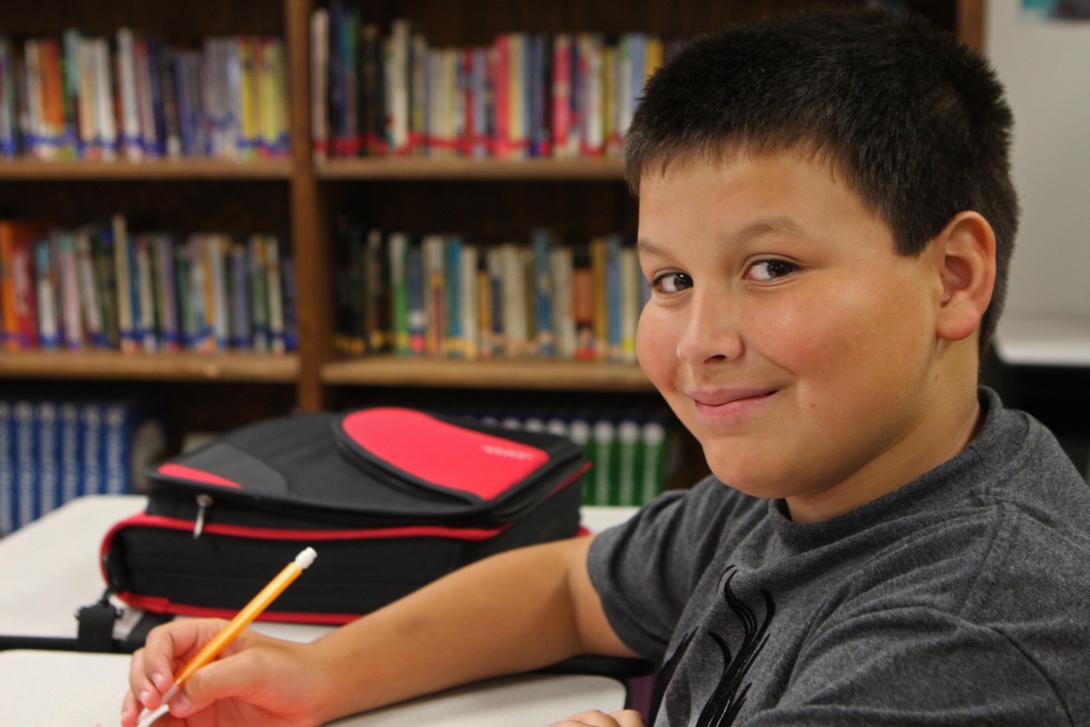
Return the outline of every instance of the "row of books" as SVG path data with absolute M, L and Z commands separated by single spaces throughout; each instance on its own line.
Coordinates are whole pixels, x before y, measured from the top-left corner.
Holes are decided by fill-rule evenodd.
M 584 360 L 635 361 L 635 331 L 639 312 L 650 291 L 639 269 L 634 246 L 618 233 L 594 238 L 585 244 L 564 244 L 547 228 L 531 230 L 529 243 L 507 243 L 485 247 L 469 243 L 462 235 L 388 232 L 346 222 L 338 225 L 338 256 L 334 349 L 345 355 L 390 352 L 402 355 L 474 359 L 481 358 L 534 356 Z
M 285 156 L 289 153 L 286 51 L 281 39 L 263 36 L 208 37 L 201 49 L 174 48 L 121 27 L 111 45 L 106 37 L 85 36 L 77 29 L 67 29 L 61 38 L 35 38 L 18 41 L 0 34 L 0 157 L 26 156 L 39 159 L 88 159 L 97 160 L 198 157 L 242 159 Z
M 116 214 L 108 223 L 87 225 L 74 230 L 48 227 L 32 222 L 0 221 L 0 339 L 4 350 L 108 348 L 128 353 L 187 350 L 206 352 L 234 350 L 280 353 L 296 348 L 294 266 L 278 236 L 255 234 L 244 240 L 220 233 L 181 234 L 165 232 L 129 233 L 126 217 Z
M 633 416 L 622 416 L 618 418 L 598 418 L 577 416 L 527 416 L 486 414 L 476 417 L 485 423 L 506 428 L 550 433 L 569 438 L 584 448 L 592 467 L 583 478 L 583 500 L 585 505 L 616 506 L 642 506 L 664 491 L 667 468 L 668 431 L 664 422 L 656 418 L 646 419 Z
M 390 33 L 383 38 L 376 23 L 366 21 L 357 8 L 336 1 L 314 12 L 311 19 L 312 133 L 315 156 L 342 157 L 400 155 L 518 158 L 619 157 L 645 81 L 682 43 L 643 33 L 626 33 L 611 39 L 600 33 L 500 33 L 488 47 L 434 47 L 404 19 L 392 21 Z
M 131 402 L 121 401 L 25 400 L 0 399 L 0 535 L 10 533 L 68 501 L 86 494 L 121 494 L 146 489 L 145 468 L 162 455 L 166 446 L 163 426 L 151 409 Z

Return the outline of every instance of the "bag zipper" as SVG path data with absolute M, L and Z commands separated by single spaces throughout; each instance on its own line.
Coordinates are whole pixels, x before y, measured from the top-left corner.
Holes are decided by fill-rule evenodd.
M 203 531 L 206 512 L 214 503 L 212 496 L 206 493 L 200 493 L 196 495 L 197 513 L 194 523 L 194 527 L 192 536 L 194 540 L 199 539 Z

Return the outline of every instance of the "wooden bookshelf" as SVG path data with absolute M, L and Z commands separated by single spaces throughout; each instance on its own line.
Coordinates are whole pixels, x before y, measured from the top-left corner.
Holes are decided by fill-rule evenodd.
M 472 361 L 384 356 L 371 356 L 328 363 L 322 367 L 322 378 L 325 383 L 339 385 L 405 386 L 429 386 L 451 388 L 513 389 L 572 391 L 654 391 L 651 383 L 635 364 L 538 359 L 496 359 Z
M 532 159 L 522 160 L 443 158 L 371 158 L 367 159 L 324 160 L 316 164 L 317 176 L 321 179 L 467 179 L 546 180 L 550 179 L 611 180 L 623 179 L 625 169 L 621 159 Z
M 300 360 L 294 355 L 277 355 L 235 352 L 215 354 L 188 352 L 153 354 L 124 354 L 114 351 L 21 351 L 0 353 L 0 377 L 12 378 L 195 381 L 291 383 L 297 380 Z
M 0 180 L 150 180 L 176 179 L 180 180 L 223 179 L 289 179 L 292 175 L 292 160 L 286 158 L 246 161 L 230 161 L 206 159 L 152 160 L 137 162 L 120 161 L 108 162 L 84 161 L 43 161 L 31 159 L 7 160 L 0 162 Z
M 125 24 L 171 42 L 196 46 L 208 35 L 275 34 L 285 38 L 288 59 L 291 154 L 289 159 L 236 162 L 194 159 L 135 163 L 0 161 L 0 206 L 10 214 L 54 220 L 67 227 L 116 211 L 163 226 L 221 227 L 240 233 L 255 226 L 290 227 L 296 268 L 299 351 L 294 356 L 274 357 L 237 353 L 208 356 L 193 354 L 126 356 L 111 352 L 0 353 L 0 377 L 123 381 L 284 382 L 295 385 L 295 408 L 312 411 L 326 406 L 334 388 L 353 386 L 461 387 L 571 391 L 652 391 L 651 386 L 636 366 L 543 360 L 450 361 L 375 357 L 337 362 L 331 346 L 334 250 L 329 236 L 341 203 L 380 224 L 432 224 L 437 229 L 473 222 L 464 232 L 499 239 L 549 218 L 551 225 L 581 220 L 571 231 L 615 229 L 631 207 L 626 195 L 606 193 L 623 183 L 623 162 L 618 159 L 343 159 L 317 162 L 312 158 L 309 18 L 320 0 L 240 0 L 232 3 L 198 0 L 186 4 L 141 0 L 43 0 L 6 7 L 4 30 L 15 37 L 58 35 L 68 26 L 105 36 Z M 609 33 L 643 29 L 669 36 L 689 36 L 742 18 L 805 5 L 805 0 L 774 0 L 764 3 L 707 3 L 696 0 L 617 0 L 492 3 L 487 10 L 477 1 L 415 2 L 364 4 L 380 24 L 405 15 L 436 45 L 489 43 L 497 32 L 596 30 Z M 909 3 L 975 46 L 981 46 L 984 0 L 938 3 L 915 0 Z M 469 195 L 496 197 L 485 201 L 500 214 L 466 211 Z M 429 187 L 437 179 L 446 187 Z

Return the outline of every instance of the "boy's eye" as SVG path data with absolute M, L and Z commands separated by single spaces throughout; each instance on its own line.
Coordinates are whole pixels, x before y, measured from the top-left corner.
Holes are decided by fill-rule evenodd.
M 677 293 L 692 286 L 692 280 L 687 274 L 678 272 L 668 272 L 654 278 L 651 283 L 651 286 L 654 291 L 665 294 Z
M 748 279 L 764 282 L 775 280 L 795 272 L 799 268 L 796 264 L 783 260 L 774 259 L 758 261 L 751 265 L 746 274 Z

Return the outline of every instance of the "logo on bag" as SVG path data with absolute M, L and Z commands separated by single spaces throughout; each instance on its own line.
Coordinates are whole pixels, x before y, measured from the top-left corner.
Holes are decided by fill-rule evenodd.
M 489 444 L 484 444 L 481 449 L 487 454 L 495 456 L 524 461 L 533 460 L 535 455 L 523 451 Z

